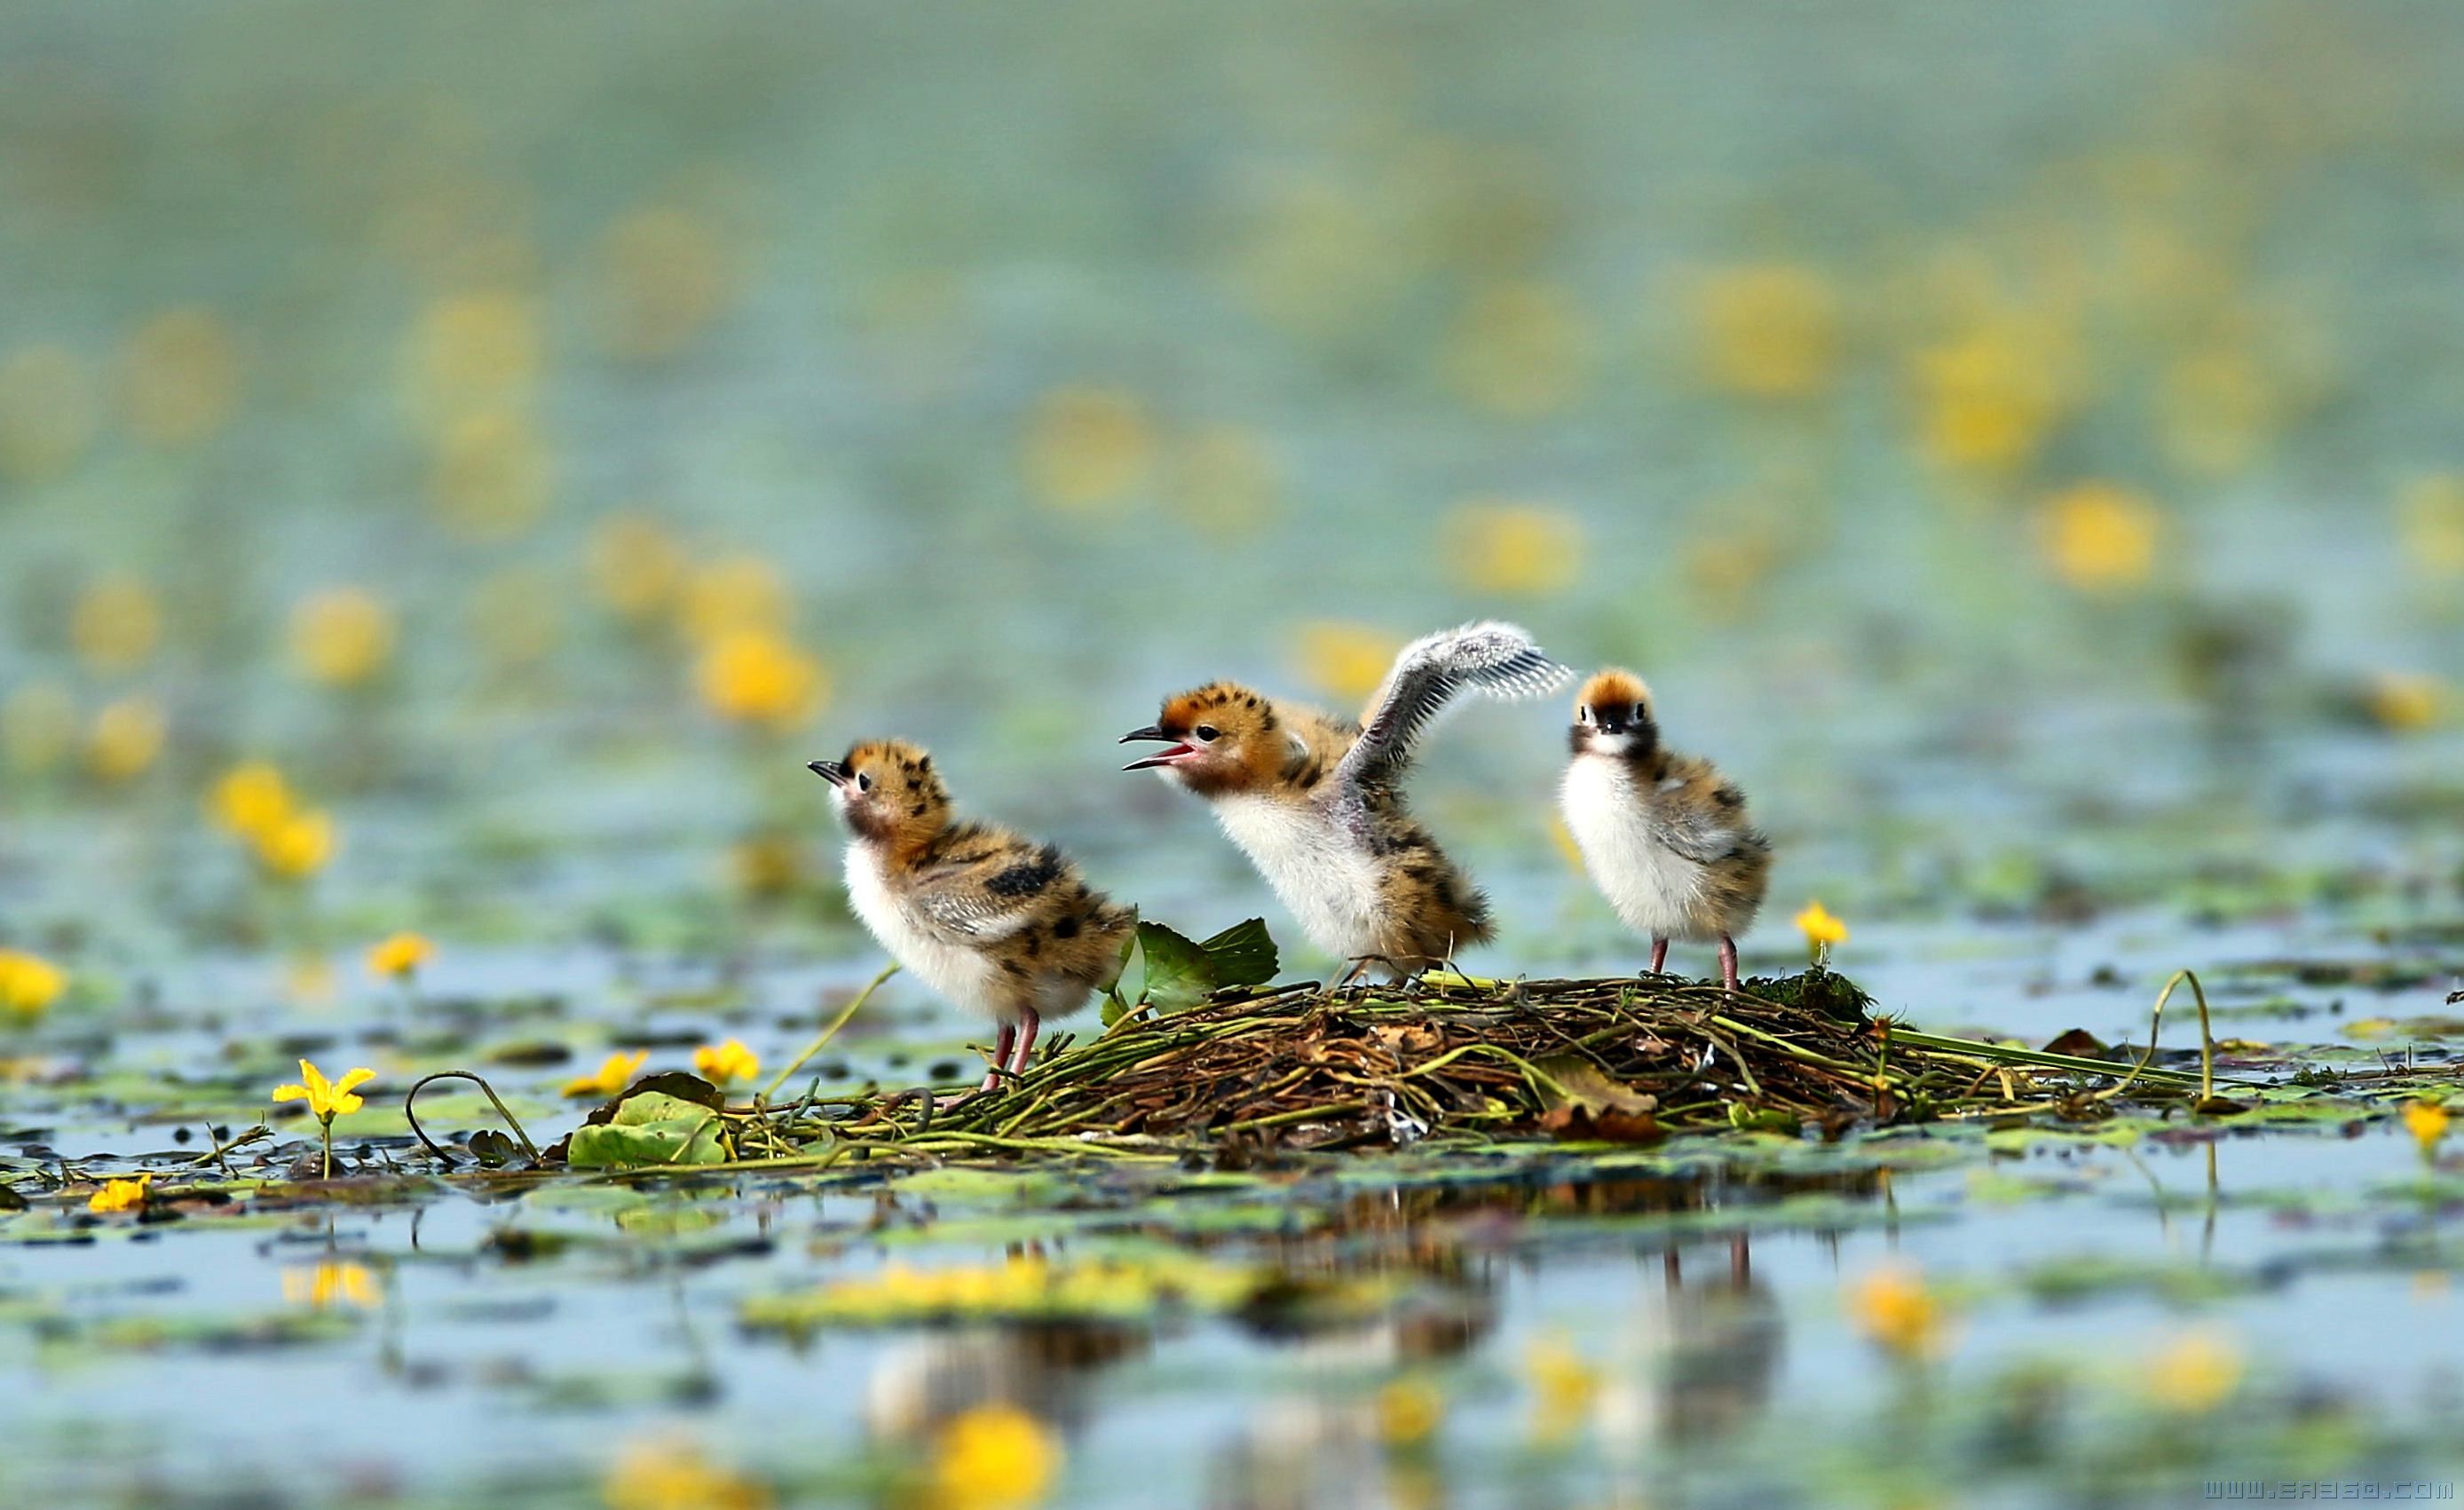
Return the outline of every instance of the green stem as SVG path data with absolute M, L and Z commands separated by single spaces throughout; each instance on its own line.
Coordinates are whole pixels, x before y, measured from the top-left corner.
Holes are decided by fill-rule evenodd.
M 765 1101 L 790 1077 L 808 1061 L 821 1052 L 878 988 L 901 968 L 894 961 L 873 978 L 804 1049 L 802 1053 L 774 1077 L 759 1095 L 759 1100 Z

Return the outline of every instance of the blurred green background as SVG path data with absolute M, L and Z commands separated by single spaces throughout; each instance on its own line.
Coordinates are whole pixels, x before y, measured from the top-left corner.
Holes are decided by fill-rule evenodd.
M 2084 812 L 2255 855 L 2320 810 L 2300 784 L 2452 769 L 2463 558 L 2464 19 L 2447 3 L 1678 6 L 149 5 L 13 4 L 0 20 L 0 925 L 16 942 L 238 940 L 410 924 L 514 939 L 586 922 L 630 936 L 722 937 L 748 897 L 831 925 L 827 818 L 800 764 L 874 733 L 942 747 L 963 801 L 1089 849 L 1110 883 L 1254 911 L 1264 899 L 1189 805 L 1112 770 L 1111 740 L 1170 690 L 1221 674 L 1350 704 L 1407 636 L 1473 614 L 1514 616 L 1572 663 L 1633 663 L 1658 685 L 1674 738 L 1736 767 L 1792 853 L 1779 893 L 1924 909 L 1952 881 L 2065 843 Z M 1466 717 L 1425 777 L 1433 817 L 1507 885 L 1565 879 L 1546 834 L 1561 709 Z

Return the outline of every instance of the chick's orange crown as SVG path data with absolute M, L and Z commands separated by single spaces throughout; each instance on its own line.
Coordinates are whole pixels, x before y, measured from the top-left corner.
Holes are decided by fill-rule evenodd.
M 1278 722 L 1271 704 L 1264 696 L 1235 683 L 1216 682 L 1168 699 L 1162 704 L 1156 727 L 1177 738 L 1185 738 L 1202 724 L 1227 734 L 1270 733 Z
M 946 816 L 950 798 L 927 750 L 901 740 L 862 741 L 849 747 L 843 761 L 847 780 L 854 788 L 843 793 L 850 799 L 850 817 L 860 810 L 879 817 L 857 824 L 867 830 L 935 824 Z
M 1637 705 L 1648 710 L 1650 706 L 1650 693 L 1644 682 L 1634 674 L 1621 668 L 1609 668 L 1596 673 L 1585 682 L 1575 701 L 1575 709 L 1620 709 L 1629 705 Z

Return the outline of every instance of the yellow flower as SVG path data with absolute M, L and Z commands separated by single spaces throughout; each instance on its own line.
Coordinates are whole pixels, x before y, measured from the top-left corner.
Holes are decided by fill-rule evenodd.
M 511 410 L 490 410 L 464 414 L 450 422 L 432 451 L 429 488 L 431 504 L 447 530 L 460 539 L 483 542 L 519 538 L 536 525 L 553 500 L 555 461 L 548 443 L 526 415 Z
M 0 475 L 18 481 L 40 482 L 66 472 L 87 451 L 98 427 L 99 412 L 96 383 L 89 363 L 73 351 L 57 345 L 33 345 L 18 348 L 0 361 Z
M 302 879 L 327 865 L 337 846 L 336 827 L 329 814 L 320 810 L 303 809 L 289 812 L 278 822 L 249 836 L 260 865 L 272 876 L 285 879 Z
M 0 1011 L 26 1021 L 44 1013 L 65 989 L 69 979 L 65 971 L 43 958 L 24 951 L 0 949 Z
M 1723 270 L 1705 277 L 1694 291 L 1694 314 L 1704 373 L 1712 386 L 1754 398 L 1793 398 L 1814 394 L 1829 383 L 1837 366 L 1838 340 L 1837 300 L 1828 282 L 1815 269 L 1790 264 L 1761 264 Z
M 562 1089 L 561 1095 L 571 1098 L 609 1096 L 624 1090 L 648 1058 L 648 1050 L 638 1050 L 630 1053 L 619 1052 L 611 1053 L 595 1073 L 569 1080 Z
M 939 1434 L 930 1470 L 930 1501 L 938 1510 L 1010 1510 L 1041 1502 L 1061 1470 L 1065 1454 L 1057 1437 L 1033 1416 L 1008 1404 L 992 1404 L 973 1408 L 952 1421 Z
M 1407 1378 L 1391 1383 L 1379 1391 L 1375 1402 L 1378 1436 L 1390 1447 L 1410 1448 L 1427 1442 L 1444 1422 L 1445 1397 L 1437 1387 L 1424 1379 Z
M 2242 1359 L 2230 1341 L 2213 1332 L 2202 1330 L 2184 1334 L 2146 1361 L 2142 1377 L 2148 1394 L 2159 1406 L 2183 1414 L 2206 1414 L 2233 1393 L 2243 1372 Z
M 1081 513 L 1122 501 L 1147 479 L 1157 445 L 1152 425 L 1138 397 L 1122 389 L 1091 387 L 1065 387 L 1045 395 L 1029 418 L 1023 441 L 1021 465 L 1030 493 L 1047 507 Z
M 1445 553 L 1455 580 L 1475 592 L 1536 595 L 1561 588 L 1573 581 L 1580 564 L 1584 534 L 1578 522 L 1565 511 L 1491 500 L 1463 503 L 1449 513 L 1443 528 Z
M 76 602 L 72 618 L 72 639 L 78 655 L 91 667 L 103 672 L 127 671 L 144 662 L 160 640 L 161 613 L 152 591 L 142 579 L 124 573 L 105 576 L 88 587 Z
M 684 1442 L 659 1441 L 630 1445 L 621 1454 L 604 1482 L 603 1492 L 608 1510 L 766 1510 L 774 1503 L 772 1494 L 758 1481 L 712 1463 L 698 1448 Z
M 641 513 L 621 513 L 601 521 L 592 532 L 588 561 L 593 584 L 602 599 L 622 617 L 642 621 L 660 611 L 675 597 L 688 567 L 684 551 L 671 533 L 656 520 Z
M 1532 1434 L 1543 1443 L 1560 1443 L 1578 1430 L 1599 1391 L 1599 1373 L 1565 1337 L 1557 1336 L 1534 1342 L 1527 1350 L 1522 1364 L 1534 1394 Z
M 76 741 L 77 717 L 75 701 L 67 689 L 55 681 L 30 682 L 11 693 L 0 709 L 0 744 L 4 744 L 11 766 L 29 775 L 48 769 L 64 756 Z
M 206 806 L 209 816 L 217 826 L 237 837 L 252 838 L 267 833 L 293 815 L 293 797 L 279 770 L 268 762 L 253 761 L 234 766 L 220 778 L 209 793 Z
M 610 226 L 600 248 L 598 296 L 600 332 L 608 349 L 620 357 L 646 361 L 670 357 L 682 349 L 732 303 L 738 282 L 737 259 L 718 229 L 693 211 L 673 207 L 651 207 L 630 212 Z
M 1987 322 L 1919 353 L 1914 367 L 1920 401 L 1920 447 L 1930 461 L 1948 470 L 2002 477 L 2017 472 L 2035 458 L 2069 402 L 2065 373 L 2073 364 L 2068 334 L 2048 321 L 2011 317 Z
M 285 1268 L 280 1276 L 284 1301 L 322 1311 L 339 1304 L 362 1309 L 372 1308 L 382 1299 L 382 1288 L 375 1275 L 366 1266 L 355 1262 L 327 1260 L 307 1268 Z
M 239 399 L 240 372 L 238 343 L 227 322 L 214 312 L 200 307 L 169 310 L 148 321 L 131 338 L 126 355 L 124 399 L 129 427 L 146 443 L 162 446 L 183 446 L 210 436 L 227 423 Z
M 1363 700 L 1379 685 L 1402 641 L 1376 629 L 1352 622 L 1320 620 L 1302 625 L 1297 632 L 1297 666 L 1302 677 L 1329 696 L 1350 702 Z
M 1449 338 L 1442 362 L 1447 379 L 1458 393 L 1474 406 L 1508 416 L 1530 417 L 1560 410 L 1579 396 L 1590 376 L 1591 344 L 1584 315 L 1568 289 L 1542 282 L 1507 282 L 1482 290 L 1463 310 Z
M 88 762 L 98 778 L 120 783 L 140 776 L 154 764 L 164 745 L 168 722 L 160 703 L 150 697 L 139 695 L 112 701 L 98 713 L 88 743 Z
M 2447 697 L 2447 686 L 2437 677 L 2423 674 L 2383 672 L 2372 675 L 2364 689 L 2363 703 L 2371 718 L 2387 730 L 2399 733 L 2413 733 L 2436 724 L 2441 716 Z
M 329 1123 L 335 1117 L 355 1113 L 363 1107 L 363 1099 L 353 1091 L 355 1087 L 374 1078 L 375 1071 L 363 1067 L 351 1070 L 337 1081 L 330 1081 L 308 1060 L 297 1061 L 303 1082 L 279 1086 L 273 1092 L 272 1099 L 276 1103 L 305 1099 L 311 1112 L 321 1122 Z
M 2039 517 L 2043 551 L 2057 574 L 2073 587 L 2095 592 L 2145 581 L 2154 567 L 2162 522 L 2155 508 L 2142 494 L 2110 483 L 2090 481 L 2064 490 L 2047 500 Z
M 1936 1355 L 1947 1339 L 1947 1321 L 1943 1307 L 1925 1286 L 1922 1276 L 1912 1269 L 1885 1268 L 1866 1276 L 1852 1288 L 1849 1297 L 1850 1317 L 1859 1330 L 1894 1357 L 1910 1363 Z
M 684 583 L 677 604 L 679 626 L 688 638 L 706 643 L 739 632 L 783 635 L 790 621 L 792 605 L 785 581 L 770 563 L 759 557 L 740 556 L 711 563 L 695 569 Z
M 1833 914 L 1818 900 L 1813 900 L 1793 921 L 1805 935 L 1810 948 L 1817 958 L 1828 948 L 1845 944 L 1849 938 L 1849 930 L 1844 922 Z
M 521 294 L 484 290 L 434 299 L 422 309 L 404 348 L 404 383 L 412 410 L 425 423 L 441 428 L 454 417 L 481 411 L 519 409 L 533 398 L 542 362 L 543 342 L 537 300 Z
M 2398 522 L 2408 560 L 2415 570 L 2427 576 L 2445 578 L 2464 576 L 2464 473 L 2438 473 L 2415 478 L 2405 486 L 2397 500 Z
M 737 887 L 750 897 L 774 898 L 793 890 L 803 878 L 804 857 L 802 845 L 792 836 L 781 833 L 759 833 L 738 840 L 730 847 L 727 856 L 729 873 Z
M 819 661 L 782 638 L 762 632 L 746 631 L 728 633 L 713 642 L 702 655 L 695 677 L 704 703 L 718 716 L 737 722 L 765 723 L 783 730 L 808 721 L 826 701 L 829 681 Z
M 401 979 L 411 975 L 434 955 L 433 944 L 422 935 L 411 932 L 399 932 L 371 946 L 366 957 L 366 967 L 372 975 Z
M 90 1195 L 87 1205 L 90 1211 L 108 1214 L 143 1210 L 147 1202 L 151 1172 L 146 1172 L 130 1179 L 113 1179 Z
M 2448 1129 L 2450 1115 L 2443 1102 L 2424 1099 L 2407 1102 L 2402 1112 L 2403 1123 L 2419 1144 L 2425 1156 L 2432 1154 Z
M 309 679 L 328 685 L 346 686 L 363 683 L 385 668 L 395 646 L 396 629 L 392 611 L 366 590 L 352 586 L 315 592 L 296 606 L 290 619 L 290 649 L 296 667 Z
M 758 1055 L 738 1039 L 731 1038 L 722 1043 L 698 1047 L 693 1054 L 693 1066 L 705 1078 L 715 1084 L 724 1085 L 736 1080 L 751 1080 L 759 1075 L 760 1061 Z

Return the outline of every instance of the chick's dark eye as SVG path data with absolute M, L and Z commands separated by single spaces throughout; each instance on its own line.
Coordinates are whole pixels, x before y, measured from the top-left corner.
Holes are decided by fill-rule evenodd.
M 1200 742 L 1212 742 L 1218 738 L 1220 731 L 1213 726 L 1200 724 L 1192 731 Z
M 856 784 L 859 790 L 869 790 L 872 785 L 869 774 L 858 774 Z

